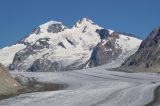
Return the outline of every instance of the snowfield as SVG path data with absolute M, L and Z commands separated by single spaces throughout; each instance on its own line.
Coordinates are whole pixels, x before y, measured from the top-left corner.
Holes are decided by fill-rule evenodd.
M 13 60 L 16 53 L 20 50 L 25 48 L 27 46 L 23 44 L 17 44 L 15 45 L 14 45 L 0 49 L 0 59 L 1 63 L 7 67 L 10 65 L 8 64 L 11 64 Z
M 152 73 L 130 73 L 118 72 L 106 70 L 103 65 L 103 67 L 98 67 L 89 69 L 73 71 L 63 72 L 54 72 L 56 73 L 48 72 L 40 72 L 36 73 L 28 72 L 12 72 L 13 77 L 14 76 L 20 76 L 22 75 L 28 77 L 33 77 L 37 79 L 38 81 L 48 83 L 67 84 L 68 86 L 62 90 L 45 92 L 39 92 L 24 94 L 14 97 L 0 101 L 0 106 L 142 106 L 152 101 L 154 97 L 154 91 L 160 84 L 160 74 Z

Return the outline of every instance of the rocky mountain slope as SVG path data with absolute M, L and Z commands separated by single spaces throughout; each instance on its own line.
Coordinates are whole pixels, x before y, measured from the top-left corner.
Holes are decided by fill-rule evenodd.
M 7 67 L 11 70 L 26 71 L 63 71 L 77 69 L 87 68 L 101 65 L 106 64 L 111 62 L 114 63 L 118 61 L 121 64 L 125 59 L 127 57 L 134 53 L 140 45 L 141 41 L 140 39 L 124 34 L 107 29 L 105 29 L 97 25 L 91 20 L 86 18 L 83 18 L 77 22 L 72 28 L 69 28 L 61 22 L 53 21 L 48 22 L 39 26 L 33 30 L 31 34 L 30 34 L 20 41 L 17 44 L 0 50 L 0 59 L 6 67 Z
M 100 30 L 98 32 L 101 38 L 101 42 L 99 42 L 95 48 L 93 50 L 91 57 L 87 63 L 87 66 L 91 67 L 100 66 L 106 64 L 111 65 L 111 64 L 115 66 L 121 65 L 122 62 L 129 56 L 136 52 L 139 45 L 141 41 L 136 38 L 130 36 L 124 35 L 118 32 L 113 32 L 110 34 L 108 30 L 104 29 Z M 110 66 L 109 68 L 111 68 Z
M 0 65 L 0 98 L 4 98 L 4 97 L 12 94 L 16 94 L 21 87 L 19 83 L 14 79 L 12 77 L 7 71 L 1 63 Z
M 122 65 L 121 69 L 123 70 L 134 71 L 147 71 L 160 72 L 160 27 L 159 27 L 155 29 L 149 34 L 149 35 L 141 44 L 137 52 L 126 60 Z

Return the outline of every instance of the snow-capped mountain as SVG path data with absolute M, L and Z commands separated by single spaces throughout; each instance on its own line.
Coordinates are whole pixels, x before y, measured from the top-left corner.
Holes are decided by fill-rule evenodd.
M 96 47 L 95 47 L 93 51 L 90 59 L 87 63 L 86 65 L 90 67 L 100 66 L 101 65 L 108 64 L 108 67 L 106 68 L 113 68 L 118 66 L 129 56 L 136 52 L 139 45 L 141 41 L 134 37 L 124 35 L 118 32 L 115 32 L 109 33 L 109 31 L 105 29 L 102 29 L 98 31 L 98 32 L 101 38 L 101 42 L 98 43 Z
M 71 28 L 66 27 L 62 22 L 50 21 L 35 28 L 30 35 L 27 36 L 15 45 L 6 48 L 0 49 L 0 61 L 11 70 L 26 71 L 60 71 L 76 69 L 85 68 L 101 65 L 108 63 L 113 63 L 117 61 L 121 64 L 122 62 L 117 60 L 123 60 L 135 52 L 139 46 L 141 42 L 141 40 L 137 38 L 128 35 L 124 35 L 108 29 L 105 29 L 97 25 L 91 20 L 86 18 L 82 18 Z

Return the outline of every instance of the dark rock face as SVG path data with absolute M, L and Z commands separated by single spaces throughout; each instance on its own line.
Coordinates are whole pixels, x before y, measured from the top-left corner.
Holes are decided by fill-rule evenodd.
M 52 64 L 52 62 L 46 59 L 39 59 L 35 61 L 32 65 L 27 71 L 38 72 L 36 71 L 43 72 L 49 71 Z
M 66 38 L 66 39 L 71 45 L 75 45 L 70 39 Z
M 23 65 L 23 61 L 29 57 L 31 55 L 36 53 L 31 49 L 29 48 L 26 48 L 16 53 L 12 63 L 9 67 L 9 70 L 24 70 L 27 68 Z
M 100 29 L 102 30 L 96 30 L 96 31 L 100 36 L 101 39 L 106 39 L 109 35 L 109 31 L 105 29 Z
M 55 23 L 57 24 L 53 24 L 49 25 L 47 31 L 50 33 L 57 33 L 62 31 L 66 29 L 68 27 L 64 26 L 62 25 L 64 24 Z M 37 35 L 41 33 L 41 27 L 38 27 L 34 29 L 33 30 L 31 33 L 32 34 L 36 34 Z
M 49 48 L 49 42 L 48 44 L 49 38 L 42 38 L 38 40 L 34 43 L 28 46 L 27 48 L 33 50 L 38 50 L 46 48 Z
M 66 48 L 62 42 L 60 42 L 59 41 L 58 46 L 60 46 L 66 49 Z
M 49 26 L 47 30 L 49 33 L 57 33 L 63 31 L 64 29 L 62 26 L 62 24 L 53 24 Z
M 36 34 L 37 35 L 41 33 L 41 31 L 40 27 L 38 27 L 34 29 L 33 30 L 31 33 L 32 34 Z
M 50 71 L 53 71 L 51 72 L 56 71 L 62 71 L 62 70 L 64 67 L 63 68 L 61 62 L 53 62 L 50 68 Z
M 84 64 L 80 64 L 79 62 L 76 62 L 72 64 L 67 66 L 63 66 L 61 62 L 62 61 L 57 61 L 51 62 L 50 60 L 43 58 L 39 59 L 37 59 L 27 71 L 32 72 L 49 72 L 64 71 L 68 71 L 80 69 L 83 69 L 84 66 L 85 68 Z
M 45 72 L 52 71 L 50 72 L 58 71 L 62 70 L 62 66 L 60 62 L 51 62 L 50 60 L 43 58 L 36 60 L 32 65 L 27 71 L 38 72 Z
M 87 26 L 85 26 L 82 32 L 85 33 L 87 28 Z
M 77 42 L 76 41 L 76 40 L 70 37 L 67 37 L 66 39 L 68 42 L 69 43 L 73 46 L 75 46 L 79 43 Z
M 122 53 L 122 49 L 121 48 L 117 48 L 117 46 L 115 42 L 115 40 L 119 38 L 118 34 L 115 33 L 109 34 L 109 31 L 104 29 L 100 30 L 97 30 L 97 31 L 99 34 L 102 40 L 94 49 L 91 56 L 90 60 L 86 63 L 87 65 L 88 63 L 89 67 L 93 67 L 103 65 L 109 63 L 114 60 Z
M 155 29 L 154 29 L 149 35 L 141 44 L 137 52 L 126 60 L 122 65 L 122 67 L 137 67 L 138 70 L 138 68 L 142 69 L 140 70 L 139 71 L 143 70 L 141 71 L 160 71 L 160 27 Z
M 9 66 L 9 70 L 26 70 L 26 67 L 23 63 L 23 61 L 27 59 L 30 55 L 32 55 L 37 54 L 35 53 L 42 49 L 47 48 L 49 48 L 49 44 L 48 43 L 49 39 L 47 38 L 42 38 L 44 39 L 40 39 L 34 43 L 29 45 L 24 49 L 16 53 L 13 60 L 12 64 Z

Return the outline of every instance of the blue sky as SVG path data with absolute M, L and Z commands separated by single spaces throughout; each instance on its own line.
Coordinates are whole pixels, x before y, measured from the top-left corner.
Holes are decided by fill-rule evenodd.
M 90 18 L 96 23 L 101 26 L 105 28 L 109 28 L 118 31 L 122 32 L 126 32 L 134 34 L 143 39 L 145 38 L 152 29 L 160 25 L 160 0 L 0 0 L 0 48 L 9 45 L 13 44 L 31 32 L 33 28 L 37 27 L 37 26 L 50 20 L 54 20 L 61 21 L 68 26 L 72 26 L 75 22 L 81 18 L 86 17 Z

